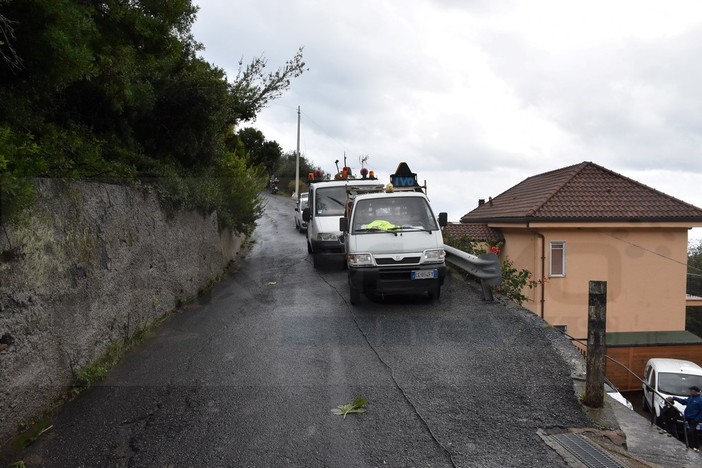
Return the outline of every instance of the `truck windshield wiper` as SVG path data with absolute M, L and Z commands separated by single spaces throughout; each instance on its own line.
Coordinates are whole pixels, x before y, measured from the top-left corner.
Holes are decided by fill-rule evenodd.
M 328 197 L 328 198 L 341 206 L 345 206 L 344 203 L 332 197 Z
M 370 228 L 359 228 L 354 230 L 354 233 L 385 233 L 392 234 L 396 236 L 397 236 L 397 230 L 396 228 L 384 229 L 380 229 L 377 227 L 372 227 Z
M 421 231 L 431 233 L 431 229 L 426 228 L 422 226 L 410 225 L 403 225 L 399 226 L 396 226 L 392 228 L 390 228 L 390 230 L 395 231 Z

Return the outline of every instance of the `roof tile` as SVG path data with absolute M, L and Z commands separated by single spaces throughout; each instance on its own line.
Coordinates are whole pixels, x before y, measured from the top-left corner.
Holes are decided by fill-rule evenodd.
M 486 224 L 449 223 L 443 230 L 445 236 L 457 239 L 465 237 L 475 241 L 504 241 L 504 237 L 501 230 L 488 227 Z
M 460 222 L 471 223 L 503 221 L 508 222 L 545 221 L 648 221 L 660 222 L 667 221 L 702 222 L 702 209 L 677 199 L 591 162 L 578 164 L 530 177 L 463 216 Z

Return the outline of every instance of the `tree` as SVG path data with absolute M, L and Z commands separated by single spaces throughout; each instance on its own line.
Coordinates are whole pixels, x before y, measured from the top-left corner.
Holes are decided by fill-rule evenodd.
M 0 121 L 16 131 L 20 129 L 39 146 L 39 164 L 35 165 L 33 175 L 69 176 L 104 173 L 103 167 L 96 171 L 86 166 L 101 159 L 114 162 L 114 173 L 120 173 L 119 165 L 132 166 L 140 160 L 136 155 L 144 153 L 144 145 L 135 132 L 155 111 L 155 105 L 159 99 L 159 86 L 166 84 L 190 63 L 195 63 L 194 52 L 199 46 L 188 34 L 197 10 L 186 0 L 152 0 L 84 2 L 68 0 L 15 0 L 8 3 L 5 14 L 14 23 L 15 49 L 23 64 L 20 70 L 0 66 Z M 176 140 L 181 128 L 171 128 L 168 141 Z
M 275 172 L 281 183 L 280 184 L 282 187 L 293 187 L 296 173 L 296 152 L 290 151 L 284 154 L 281 158 Z M 304 189 L 306 179 L 308 173 L 313 172 L 317 169 L 312 163 L 310 163 L 304 155 L 300 155 L 299 161 L 300 167 L 299 172 L 301 183 Z M 294 188 L 290 189 L 294 192 Z
M 260 110 L 290 87 L 291 80 L 306 71 L 301 49 L 282 67 L 271 73 L 266 72 L 267 61 L 262 55 L 244 67 L 242 59 L 236 81 L 229 82 L 223 70 L 199 58 L 196 53 L 202 47 L 192 36 L 191 29 L 198 8 L 189 0 L 0 0 L 0 120 L 0 197 L 3 220 L 7 213 L 18 213 L 31 199 L 31 177 L 101 178 L 119 181 L 146 178 L 160 181 L 157 191 L 168 204 L 210 210 L 221 208 L 229 214 L 220 219 L 241 226 L 261 214 L 258 199 L 242 200 L 254 192 L 236 193 L 227 188 L 233 182 L 205 181 L 224 172 L 227 177 L 258 181 L 250 187 L 258 187 L 259 172 L 276 168 L 282 151 L 277 143 L 265 141 L 263 135 L 247 154 L 232 131 L 243 121 L 254 120 Z M 234 215 L 240 202 L 241 213 Z
M 191 58 L 174 73 L 160 80 L 156 85 L 154 91 L 154 101 L 152 111 L 135 120 L 134 125 L 136 142 L 151 156 L 160 161 L 174 162 L 185 168 L 206 167 L 214 163 L 224 149 L 224 143 L 228 130 L 235 122 L 224 72 L 199 59 Z
M 251 127 L 246 127 L 239 131 L 237 135 L 238 139 L 242 143 L 249 161 L 253 165 L 262 165 L 270 176 L 275 173 L 282 155 L 282 148 L 276 141 L 267 141 L 261 131 Z
M 232 94 L 235 98 L 235 111 L 239 118 L 244 121 L 253 120 L 258 113 L 271 101 L 281 96 L 289 87 L 292 79 L 301 76 L 306 69 L 306 65 L 302 58 L 303 48 L 299 48 L 294 57 L 274 72 L 266 74 L 267 60 L 262 56 L 254 59 L 244 67 L 242 58 L 240 61 L 237 76 L 232 87 Z
M 18 69 L 21 67 L 22 63 L 14 48 L 13 43 L 15 39 L 14 33 L 14 29 L 12 26 L 12 21 L 5 17 L 4 15 L 0 14 L 0 57 L 10 69 Z M 8 0 L 0 0 L 0 5 L 8 2 Z
M 690 243 L 688 247 L 688 273 L 693 274 L 702 275 L 702 240 L 698 240 L 696 246 L 694 243 Z
M 180 164 L 187 170 L 212 164 L 222 152 L 229 131 L 241 121 L 252 120 L 265 105 L 288 89 L 292 79 L 305 71 L 301 50 L 282 67 L 271 73 L 266 73 L 267 60 L 263 57 L 254 58 L 245 68 L 240 61 L 240 71 L 234 83 L 228 83 L 224 71 L 195 56 L 202 46 L 194 40 L 191 30 L 197 10 L 190 0 L 105 0 L 94 2 L 67 0 L 9 0 L 3 13 L 0 33 L 15 38 L 13 51 L 24 63 L 20 71 L 0 63 L 0 125 L 5 123 L 13 130 L 21 129 L 38 144 L 47 164 L 35 166 L 38 175 L 69 175 L 77 167 L 85 167 L 92 154 L 85 156 L 76 150 L 91 148 L 87 143 L 96 141 L 101 157 L 113 163 L 151 170 L 154 161 Z M 54 126 L 53 145 L 63 129 L 71 129 L 71 137 L 59 143 L 66 153 L 57 159 L 55 153 L 43 155 L 41 150 L 46 129 Z M 275 158 L 275 147 L 268 146 L 265 158 Z M 2 52 L 9 57 L 6 40 Z
M 687 289 L 686 293 L 694 295 L 702 296 L 702 240 L 698 240 L 696 245 L 693 241 L 688 246 L 688 275 L 695 275 L 693 276 L 688 276 Z M 686 307 L 686 329 L 698 336 L 702 336 L 702 307 Z

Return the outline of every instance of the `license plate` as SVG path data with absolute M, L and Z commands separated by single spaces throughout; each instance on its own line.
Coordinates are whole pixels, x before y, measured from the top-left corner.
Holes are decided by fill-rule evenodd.
M 434 279 L 438 277 L 438 271 L 436 270 L 413 270 L 415 271 L 411 271 L 411 278 L 412 280 L 423 279 Z

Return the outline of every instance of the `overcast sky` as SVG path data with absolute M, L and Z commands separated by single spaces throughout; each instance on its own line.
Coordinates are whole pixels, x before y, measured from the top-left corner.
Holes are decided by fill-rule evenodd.
M 702 3 L 698 0 L 565 1 L 475 0 L 360 0 L 350 1 L 274 0 L 193 0 L 200 8 L 193 33 L 206 49 L 200 55 L 235 79 L 240 58 L 246 63 L 259 56 L 266 56 L 271 72 L 293 57 L 300 46 L 309 70 L 292 82 L 290 90 L 269 105 L 252 125 L 290 152 L 296 148 L 297 106 L 301 108 L 301 153 L 329 173 L 335 171 L 334 161 L 346 157 L 348 165 L 358 172 L 360 156 L 368 156 L 368 165 L 384 182 L 402 160 L 426 183 L 434 210 L 447 211 L 452 222 L 477 206 L 478 199 L 497 195 L 530 176 L 588 160 L 702 208 Z M 702 239 L 702 229 L 694 229 L 690 238 Z

